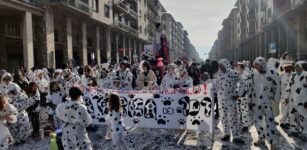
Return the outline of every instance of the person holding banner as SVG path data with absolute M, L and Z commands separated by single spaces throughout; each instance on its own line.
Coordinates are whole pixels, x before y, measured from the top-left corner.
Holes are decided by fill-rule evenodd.
M 100 73 L 100 77 L 97 82 L 98 83 L 98 87 L 100 88 L 107 89 L 112 87 L 113 86 L 113 82 L 111 76 L 108 75 L 109 72 L 107 68 L 102 68 L 101 72 Z
M 275 145 L 277 141 L 275 137 L 277 133 L 276 131 L 275 120 L 273 113 L 272 106 L 272 102 L 280 100 L 281 91 L 280 87 L 281 82 L 278 73 L 273 69 L 268 67 L 266 63 L 266 59 L 262 57 L 259 57 L 254 60 L 254 69 L 252 73 L 252 98 L 251 105 L 254 113 L 255 125 L 259 137 L 258 141 L 253 144 L 257 146 L 265 145 L 265 140 L 267 139 L 271 146 L 271 148 L 276 149 Z
M 109 96 L 109 112 L 111 128 L 112 138 L 113 146 L 118 150 L 126 150 L 128 149 L 126 144 L 125 137 L 125 126 L 123 122 L 121 111 L 121 101 L 119 95 L 115 93 L 111 93 Z
M 77 87 L 71 87 L 69 91 L 69 95 L 71 99 L 71 100 L 67 101 L 64 103 L 59 104 L 57 108 L 56 109 L 56 115 L 62 122 L 62 140 L 63 146 L 65 150 L 77 149 L 82 150 L 92 150 L 92 146 L 86 130 L 86 127 L 90 125 L 92 121 L 92 119 L 89 113 L 88 112 L 87 107 L 83 104 L 82 103 L 82 91 Z
M 172 63 L 168 65 L 167 70 L 167 74 L 165 74 L 162 80 L 160 87 L 160 89 L 167 89 L 176 88 L 174 87 L 179 81 L 179 77 L 177 73 L 175 72 L 176 66 L 174 63 Z
M 178 82 L 179 87 L 193 87 L 193 80 L 189 75 L 187 70 L 186 69 L 182 69 L 181 71 L 180 69 L 180 75 L 179 84 Z
M 246 143 L 239 137 L 239 131 L 238 127 L 239 123 L 237 111 L 237 101 L 239 97 L 243 94 L 244 81 L 243 81 L 238 73 L 232 69 L 230 63 L 227 59 L 223 59 L 218 62 L 220 70 L 217 74 L 217 95 L 218 99 L 219 107 L 220 118 L 223 126 L 224 136 L 221 141 L 230 141 L 230 134 L 232 133 L 233 138 L 233 142 L 237 144 L 242 144 Z M 240 85 L 239 87 L 236 85 Z
M 120 63 L 120 69 L 117 74 L 118 77 L 120 78 L 121 82 L 122 89 L 126 90 L 130 90 L 134 89 L 132 87 L 133 76 L 131 71 L 130 70 L 128 61 L 124 60 Z
M 151 67 L 149 63 L 150 62 L 144 62 L 142 67 L 143 71 L 139 74 L 136 81 L 137 85 L 137 88 L 143 90 L 151 90 L 155 89 L 158 85 L 157 84 L 157 78 L 155 74 L 151 69 Z

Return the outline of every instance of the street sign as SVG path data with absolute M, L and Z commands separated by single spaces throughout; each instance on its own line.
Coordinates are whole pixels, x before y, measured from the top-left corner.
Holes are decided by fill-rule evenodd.
M 270 43 L 269 48 L 269 53 L 276 53 L 277 51 L 277 44 L 275 43 Z

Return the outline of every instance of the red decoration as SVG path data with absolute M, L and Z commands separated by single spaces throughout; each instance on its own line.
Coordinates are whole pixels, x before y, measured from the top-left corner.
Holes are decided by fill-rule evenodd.
M 132 51 L 132 48 L 128 48 L 129 51 Z
M 124 50 L 124 48 L 119 48 L 119 52 L 123 52 Z

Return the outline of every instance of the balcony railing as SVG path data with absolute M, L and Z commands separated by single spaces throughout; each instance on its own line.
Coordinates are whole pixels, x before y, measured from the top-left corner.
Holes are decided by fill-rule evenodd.
M 138 15 L 133 9 L 129 8 L 127 4 L 119 0 L 114 0 L 114 4 L 116 8 L 117 7 L 120 11 L 124 12 L 124 13 L 129 15 L 133 17 L 131 18 L 137 19 L 138 17 Z
M 91 14 L 91 10 L 92 11 L 87 3 L 84 2 L 80 0 L 47 0 L 48 2 L 53 3 L 60 3 L 66 5 L 70 7 L 72 7 L 87 14 Z
M 129 12 L 133 17 L 138 18 L 138 14 L 134 11 L 135 10 L 129 9 Z
M 129 10 L 126 4 L 119 0 L 114 0 L 114 4 L 127 12 L 129 11 Z
M 30 5 L 38 7 L 42 7 L 43 5 L 46 1 L 47 0 L 17 0 L 19 1 L 27 4 Z
M 114 24 L 116 27 L 121 29 L 127 32 L 131 33 L 135 35 L 138 35 L 138 30 L 132 27 L 121 22 L 117 20 L 116 21 L 115 19 Z
M 150 21 L 153 22 L 158 22 L 159 20 L 159 18 L 154 14 L 155 13 L 149 10 L 147 12 L 147 16 Z

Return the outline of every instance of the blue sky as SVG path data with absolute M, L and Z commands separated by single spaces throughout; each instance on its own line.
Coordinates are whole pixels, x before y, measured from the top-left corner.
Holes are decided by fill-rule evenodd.
M 217 37 L 218 32 L 222 27 L 222 23 L 223 19 L 227 18 L 232 8 L 234 7 L 236 0 L 160 0 L 160 1 L 168 12 L 172 14 L 176 21 L 178 21 L 182 23 L 184 27 L 189 33 L 189 37 L 192 43 L 196 48 L 200 56 L 205 59 L 204 53 L 208 53 L 211 49 L 214 42 Z

